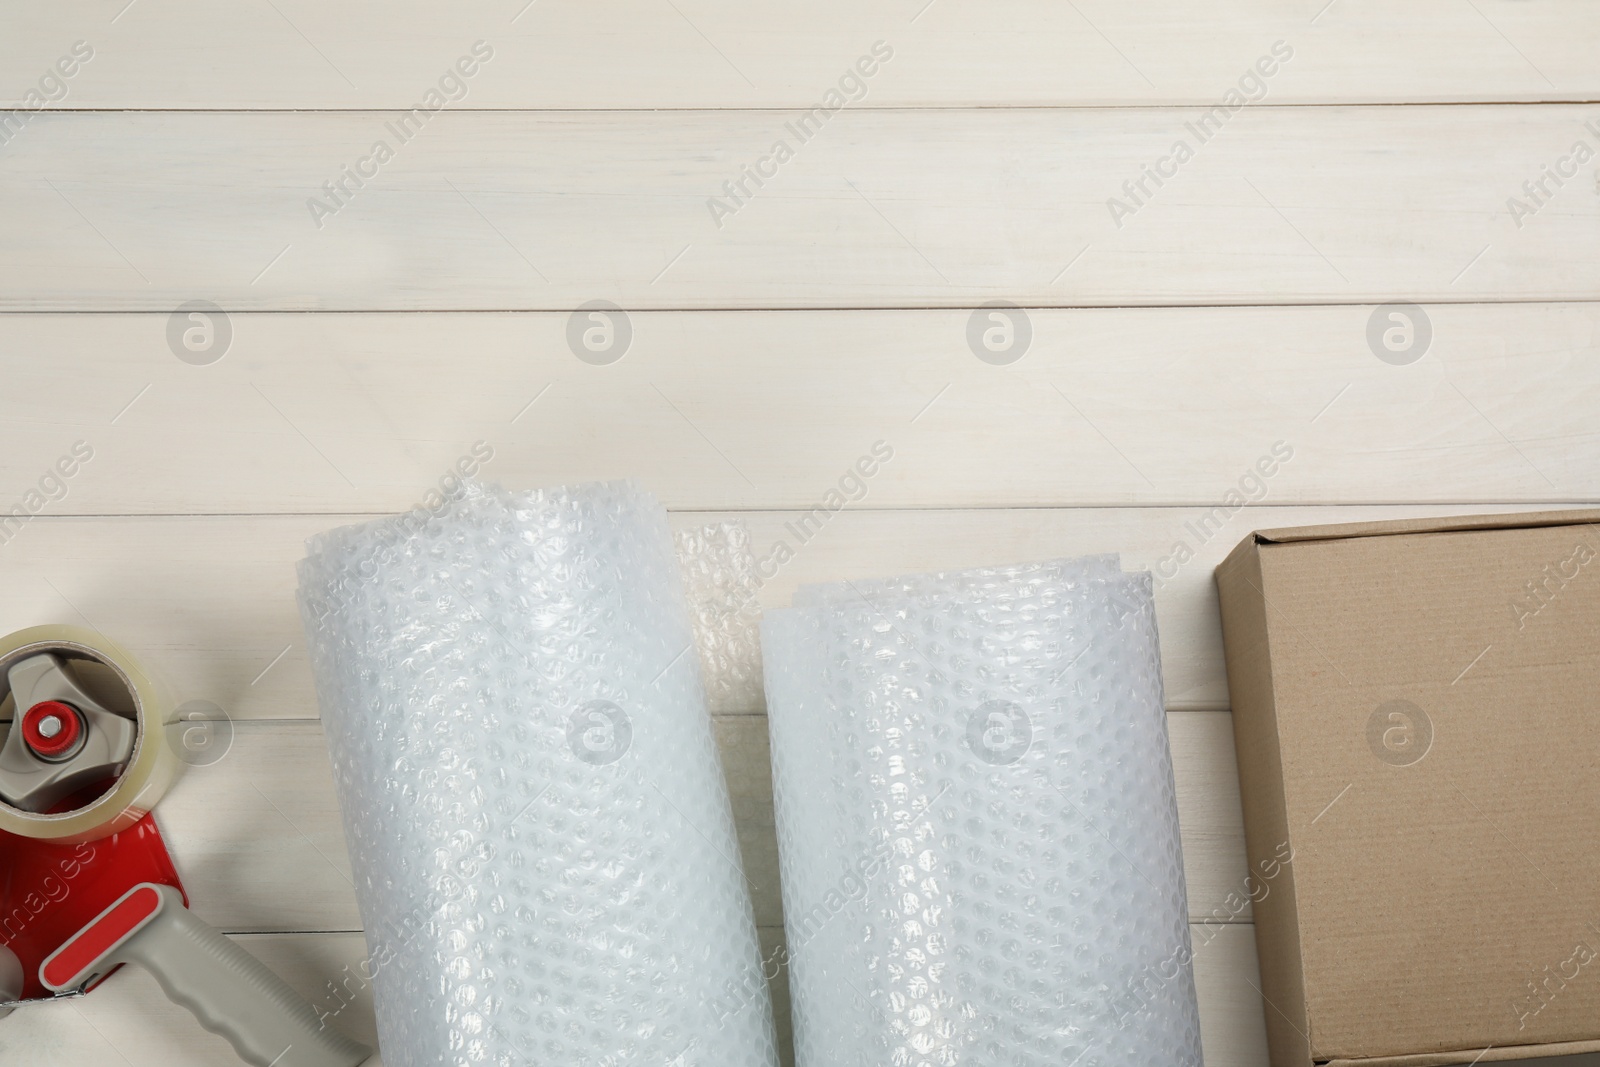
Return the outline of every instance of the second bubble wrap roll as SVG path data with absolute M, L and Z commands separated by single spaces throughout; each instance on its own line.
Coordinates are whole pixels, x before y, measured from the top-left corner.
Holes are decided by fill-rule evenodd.
M 898 1067 L 1064 1067 L 1200 1067 L 1201 1055 L 1180 841 L 1149 574 L 1120 574 L 1113 557 L 801 589 L 794 608 L 767 614 L 763 639 L 798 1067 L 889 1063 Z
M 432 513 L 420 511 L 318 536 L 300 569 L 302 610 L 371 957 L 362 969 L 373 985 L 383 1056 L 390 1066 L 646 1064 L 686 1067 L 775 1067 L 776 1057 L 756 935 L 665 513 L 652 498 L 624 484 L 516 494 L 473 484 Z

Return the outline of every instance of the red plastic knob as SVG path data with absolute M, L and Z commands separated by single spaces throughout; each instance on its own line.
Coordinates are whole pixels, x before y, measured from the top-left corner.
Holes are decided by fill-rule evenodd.
M 29 748 L 43 758 L 50 759 L 62 756 L 72 751 L 83 735 L 84 727 L 82 718 L 77 710 L 65 702 L 50 700 L 39 702 L 28 709 L 23 719 L 24 740 Z

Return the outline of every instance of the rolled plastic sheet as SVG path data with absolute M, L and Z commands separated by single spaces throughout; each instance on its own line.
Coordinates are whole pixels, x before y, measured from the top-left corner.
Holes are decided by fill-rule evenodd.
M 772 1067 L 776 1062 L 771 1018 L 751 911 L 666 515 L 654 498 L 623 482 L 520 493 L 470 483 L 441 506 L 318 535 L 300 566 L 300 601 L 370 955 L 361 968 L 372 984 L 383 1057 L 390 1066 L 632 1064 L 690 1067 Z
M 767 613 L 762 638 L 798 1067 L 881 1064 L 903 1067 L 1150 1067 L 1198 1067 L 1202 1062 L 1179 831 L 1149 574 L 1121 574 L 1114 556 L 802 588 L 792 608 Z
M 675 540 L 710 711 L 714 714 L 746 714 L 762 710 L 763 686 L 759 639 L 759 585 L 749 531 L 740 521 L 725 521 L 678 530 Z

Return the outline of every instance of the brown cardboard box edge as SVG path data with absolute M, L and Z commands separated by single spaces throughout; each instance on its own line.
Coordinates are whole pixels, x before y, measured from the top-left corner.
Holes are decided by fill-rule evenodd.
M 1260 559 L 1263 547 L 1329 539 L 1594 524 L 1600 523 L 1600 509 L 1572 509 L 1555 511 L 1392 520 L 1260 530 L 1245 538 L 1215 570 L 1238 761 L 1249 871 L 1263 870 L 1281 844 L 1291 842 L 1282 783 L 1283 769 Z M 1253 906 L 1270 1062 L 1276 1067 L 1314 1067 L 1312 1025 L 1308 1015 L 1292 858 L 1275 877 L 1273 890 Z M 1454 1053 L 1430 1053 L 1323 1061 L 1329 1067 L 1443 1067 L 1480 1052 L 1475 1048 Z M 1478 1062 L 1600 1051 L 1600 1040 L 1499 1048 L 1483 1051 Z
M 1260 559 L 1255 538 L 1248 537 L 1216 570 L 1245 829 L 1249 870 L 1253 872 L 1275 852 L 1275 842 L 1288 841 L 1287 812 L 1280 786 L 1283 775 L 1271 673 Z M 1292 860 L 1280 873 L 1274 891 L 1253 904 L 1270 1060 L 1277 1067 L 1312 1063 Z M 1271 945 L 1275 951 L 1261 951 L 1263 945 Z
M 1236 548 L 1218 569 L 1219 574 L 1235 556 L 1252 544 L 1282 544 L 1294 542 L 1417 533 L 1459 532 L 1480 530 L 1513 529 L 1600 523 L 1600 509 L 1575 508 L 1566 510 L 1483 515 L 1384 520 L 1354 523 L 1289 527 L 1256 531 Z
M 1429 1053 L 1376 1059 L 1338 1059 L 1327 1061 L 1325 1067 L 1417 1067 L 1450 1067 L 1464 1063 L 1466 1057 L 1472 1056 L 1471 1064 L 1574 1055 L 1600 1051 L 1600 1040 L 1556 1043 L 1533 1046 L 1506 1046 L 1484 1050 L 1468 1049 L 1447 1053 Z

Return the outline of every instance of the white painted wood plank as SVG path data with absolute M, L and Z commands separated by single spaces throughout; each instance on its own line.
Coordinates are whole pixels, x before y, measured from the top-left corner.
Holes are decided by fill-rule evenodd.
M 395 113 L 54 113 L 37 116 L 6 148 L 0 183 L 11 223 L 0 236 L 0 309 L 165 310 L 202 297 L 233 309 L 571 309 L 599 297 L 629 308 L 972 306 L 992 298 L 1039 306 L 1298 303 L 1593 298 L 1600 280 L 1591 240 L 1600 206 L 1573 145 L 1600 146 L 1600 110 L 1580 104 L 1440 107 L 1250 108 L 1213 116 L 1210 132 L 1196 133 L 1203 113 L 1190 109 L 840 111 L 801 140 L 785 112 L 448 113 L 401 140 L 391 128 Z M 1529 217 L 1514 217 L 1507 203 L 1550 165 L 1576 173 Z M 750 163 L 776 176 L 731 196 L 723 189 Z M 323 191 L 348 165 L 369 175 L 340 194 Z M 1140 170 L 1149 164 L 1172 175 L 1159 187 Z
M 44 623 L 90 625 L 122 644 L 163 680 L 176 702 L 208 701 L 238 720 L 316 717 L 317 712 L 294 595 L 294 562 L 303 556 L 304 538 L 322 529 L 358 520 L 358 516 L 39 518 L 0 550 L 0 633 Z M 761 558 L 775 559 L 779 542 L 790 545 L 794 555 L 763 584 L 758 599 L 765 608 L 784 606 L 799 584 L 1116 551 L 1127 569 L 1151 569 L 1162 578 L 1155 593 L 1169 710 L 1225 710 L 1228 700 L 1212 570 L 1240 539 L 1259 528 L 1470 512 L 1527 510 L 1527 505 L 1432 506 L 1399 507 L 1248 507 L 1215 525 L 1201 509 L 1030 509 L 979 511 L 842 511 L 804 544 L 790 530 L 799 516 L 792 513 L 676 513 L 672 520 L 681 527 L 731 517 L 746 522 Z
M 1202 1033 L 1203 1059 L 1207 1067 L 1268 1067 L 1263 1003 L 1258 991 L 1260 983 L 1253 925 L 1238 925 L 1218 928 L 1191 927 L 1194 956 L 1194 970 Z
M 0 1025 L 0 1051 L 9 1067 L 57 1067 L 64 1063 L 124 1063 L 129 1067 L 196 1067 L 237 1062 L 225 1040 L 201 1029 L 191 1016 L 165 998 L 153 979 L 141 971 L 125 968 L 89 997 L 19 1010 Z M 1250 986 L 1259 983 L 1252 925 L 1228 926 L 1210 943 L 1196 950 L 1195 969 L 1205 1060 L 1209 1067 L 1267 1067 L 1267 1058 L 1260 1000 Z M 325 985 L 365 959 L 365 946 L 360 934 L 316 934 L 246 935 L 235 939 L 314 1003 L 335 1004 Z M 376 1043 L 370 989 L 360 989 L 331 1025 L 359 1040 Z M 1551 1060 L 1552 1067 L 1594 1067 L 1593 1057 Z M 781 1018 L 788 1013 L 786 985 L 780 982 L 775 1007 Z M 763 929 L 764 942 L 776 943 L 780 931 Z M 381 1067 L 381 1059 L 373 1058 L 366 1067 Z M 793 1063 L 786 1048 L 784 1063 Z
M 0 315 L 0 350 L 8 386 L 0 400 L 0 514 L 23 502 L 47 514 L 402 510 L 417 503 L 479 439 L 495 450 L 484 476 L 523 486 L 631 476 L 675 508 L 810 508 L 881 440 L 894 452 L 857 502 L 876 507 L 1219 503 L 1280 440 L 1294 455 L 1268 481 L 1266 500 L 1285 503 L 1572 500 L 1600 497 L 1600 304 L 1430 305 L 1413 314 L 1430 330 L 1429 348 L 1415 364 L 1384 363 L 1367 345 L 1373 306 L 1026 311 L 1032 343 L 1017 363 L 995 367 L 967 347 L 971 312 L 958 310 L 632 313 L 627 355 L 607 367 L 583 363 L 567 345 L 569 314 L 232 314 L 230 346 L 219 362 L 194 367 L 168 349 L 169 315 Z M 58 500 L 26 495 L 77 440 L 95 451 Z
M 360 930 L 361 926 L 323 735 L 317 722 L 301 721 L 234 723 L 231 747 L 217 763 L 190 768 L 157 810 L 157 817 L 198 916 L 227 932 Z M 1250 910 L 1238 895 L 1244 890 L 1246 866 L 1230 717 L 1225 713 L 1169 715 L 1191 914 L 1196 921 L 1221 924 L 1249 920 Z M 717 719 L 717 738 L 730 787 L 743 861 L 759 925 L 780 925 L 782 914 L 765 716 L 742 716 Z
M 345 931 L 362 929 L 325 740 L 319 723 L 300 721 L 224 724 L 216 735 L 223 754 L 216 763 L 189 768 L 156 809 L 156 818 L 197 915 L 224 932 Z
M 460 87 L 446 83 L 456 108 L 802 107 L 814 104 L 877 39 L 894 47 L 894 59 L 868 81 L 863 104 L 875 106 L 1187 103 L 1217 99 L 1278 39 L 1295 48 L 1294 60 L 1269 82 L 1271 100 L 1313 103 L 1589 99 L 1600 93 L 1593 56 L 1600 31 L 1592 6 L 1577 0 L 1529 4 L 1503 0 L 1385 4 L 1375 0 L 1306 0 L 1291 4 L 1228 0 L 1199 7 L 1179 0 L 1125 4 L 1099 0 L 1051 6 L 1020 0 L 905 0 L 867 6 L 832 0 L 800 6 L 696 0 L 668 4 L 631 0 L 601 6 L 490 0 L 441 6 L 287 0 L 233 10 L 225 20 L 197 0 L 80 0 L 11 13 L 0 47 L 0 62 L 19 97 L 79 38 L 95 50 L 54 106 L 70 108 L 339 108 L 412 106 L 480 38 L 493 49 L 493 58 Z

